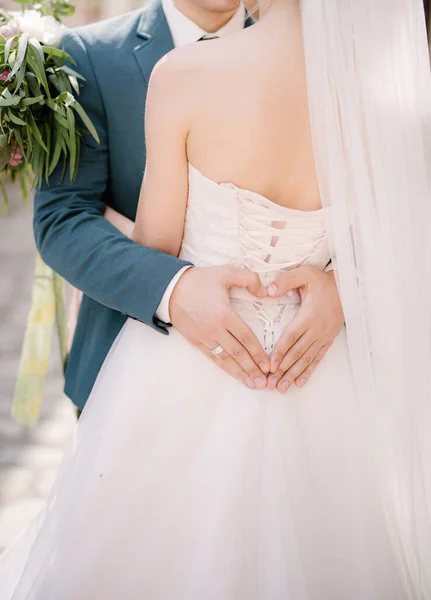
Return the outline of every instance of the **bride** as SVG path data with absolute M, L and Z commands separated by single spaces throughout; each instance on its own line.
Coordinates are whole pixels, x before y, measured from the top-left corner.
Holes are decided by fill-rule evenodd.
M 430 82 L 424 21 L 419 0 L 269 0 L 260 7 L 260 23 L 232 37 L 185 47 L 164 58 L 152 74 L 147 111 L 147 165 L 134 234 L 137 242 L 180 256 L 200 266 L 230 263 L 258 272 L 262 284 L 261 299 L 233 288 L 232 305 L 254 330 L 269 355 L 281 331 L 293 317 L 302 298 L 298 291 L 273 300 L 271 284 L 278 272 L 301 265 L 320 270 L 333 258 L 347 324 L 309 383 L 282 395 L 271 389 L 249 390 L 226 375 L 174 331 L 167 341 L 140 323 L 129 319 L 115 342 L 96 383 L 45 510 L 0 560 L 1 600 L 13 600 L 425 600 L 431 599 L 431 495 L 430 310 Z M 219 351 L 223 341 L 215 339 L 210 350 Z

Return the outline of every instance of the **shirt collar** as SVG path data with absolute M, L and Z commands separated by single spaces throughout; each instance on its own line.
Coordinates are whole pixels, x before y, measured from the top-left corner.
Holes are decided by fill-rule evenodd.
M 162 5 L 172 36 L 175 48 L 176 47 L 195 42 L 208 33 L 202 29 L 175 7 L 173 0 L 162 0 Z M 220 37 L 241 31 L 244 27 L 245 17 L 245 7 L 241 4 L 236 12 L 230 20 L 220 29 L 212 34 Z

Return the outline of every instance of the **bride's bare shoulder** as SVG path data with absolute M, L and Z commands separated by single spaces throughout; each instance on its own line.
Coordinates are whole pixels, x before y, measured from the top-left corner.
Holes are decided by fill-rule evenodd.
M 210 78 L 218 72 L 224 73 L 238 65 L 244 66 L 244 54 L 246 54 L 247 35 L 245 31 L 226 38 L 191 44 L 175 49 L 163 57 L 157 64 L 151 77 L 152 85 L 156 83 L 163 85 L 176 86 L 190 90 L 190 86 L 198 85 L 202 77 Z

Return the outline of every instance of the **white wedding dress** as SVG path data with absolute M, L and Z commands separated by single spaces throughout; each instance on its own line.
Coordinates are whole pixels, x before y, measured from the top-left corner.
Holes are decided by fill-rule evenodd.
M 133 320 L 128 320 L 108 355 L 85 410 L 45 511 L 0 560 L 0 600 L 281 600 L 406 600 L 377 488 L 374 461 L 367 442 L 354 389 L 344 330 L 305 387 L 280 395 L 277 391 L 251 391 L 224 373 L 173 329 L 168 338 Z M 266 286 L 280 270 L 307 264 L 323 269 L 328 262 L 328 207 L 311 213 L 281 207 L 255 193 L 212 181 L 190 166 L 190 186 L 187 218 L 181 256 L 199 266 L 231 263 L 257 271 Z M 259 300 L 244 290 L 232 290 L 232 304 L 258 336 L 268 353 L 298 308 L 299 296 Z

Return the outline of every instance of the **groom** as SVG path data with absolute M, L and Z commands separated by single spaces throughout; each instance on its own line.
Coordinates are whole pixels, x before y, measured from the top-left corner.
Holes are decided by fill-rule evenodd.
M 63 47 L 76 60 L 78 70 L 86 79 L 80 101 L 98 130 L 100 146 L 89 137 L 84 140 L 77 179 L 72 183 L 63 180 L 60 168 L 35 196 L 34 229 L 37 247 L 46 263 L 84 293 L 73 343 L 67 364 L 65 391 L 79 409 L 83 408 L 105 357 L 127 317 L 132 317 L 167 335 L 171 324 L 225 370 L 252 388 L 271 386 L 285 392 L 292 382 L 303 385 L 342 327 L 343 319 L 333 274 L 305 268 L 284 274 L 275 282 L 274 295 L 282 295 L 295 286 L 303 290 L 303 306 L 278 343 L 275 373 L 268 375 L 268 359 L 254 335 L 230 306 L 228 293 L 231 286 L 254 288 L 258 276 L 232 266 L 193 268 L 177 258 L 138 245 L 115 229 L 103 216 L 107 205 L 134 221 L 145 163 L 144 112 L 146 93 L 151 72 L 157 61 L 174 47 L 211 37 L 227 35 L 252 24 L 237 0 L 156 0 L 147 9 L 65 33 Z M 221 338 L 231 340 L 218 355 L 211 352 Z

